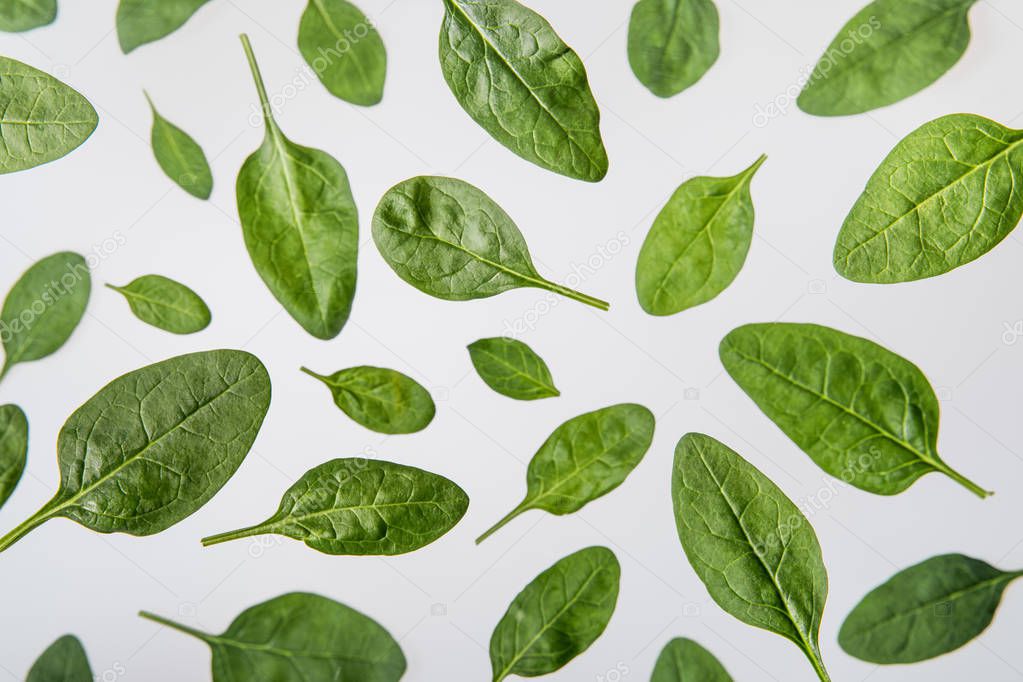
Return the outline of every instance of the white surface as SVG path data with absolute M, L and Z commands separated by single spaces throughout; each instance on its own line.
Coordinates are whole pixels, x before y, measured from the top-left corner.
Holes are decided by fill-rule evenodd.
M 409 661 L 406 682 L 489 680 L 486 643 L 510 600 L 538 572 L 569 552 L 595 543 L 610 546 L 624 565 L 621 596 L 609 629 L 589 650 L 551 678 L 568 682 L 647 680 L 660 648 L 673 636 L 692 636 L 717 653 L 737 680 L 812 681 L 814 675 L 795 645 L 737 621 L 715 606 L 681 553 L 668 488 L 674 444 L 687 431 L 704 431 L 735 447 L 797 501 L 828 500 L 811 518 L 823 545 L 831 586 L 821 636 L 824 657 L 836 682 L 1023 680 L 1023 589 L 1011 587 L 994 624 L 980 639 L 950 656 L 909 667 L 876 668 L 846 656 L 835 641 L 843 617 L 866 592 L 898 570 L 935 554 L 960 551 L 1008 568 L 1023 568 L 1023 422 L 1020 418 L 1023 338 L 1002 333 L 1023 317 L 1023 237 L 1015 234 L 983 259 L 946 276 L 909 285 L 870 288 L 839 280 L 830 264 L 838 227 L 872 171 L 897 140 L 928 119 L 967 110 L 1020 126 L 1018 65 L 1023 59 L 1023 9 L 1008 0 L 981 1 L 971 13 L 975 39 L 964 59 L 936 85 L 908 101 L 869 115 L 837 119 L 809 118 L 794 107 L 760 128 L 752 124 L 757 109 L 790 91 L 862 0 L 820 2 L 721 0 L 722 56 L 710 73 L 692 89 L 666 102 L 651 96 L 632 76 L 624 53 L 630 1 L 531 0 L 587 62 L 613 167 L 605 182 L 590 186 L 526 164 L 493 141 L 461 111 L 442 79 L 436 56 L 441 0 L 357 0 L 382 31 L 390 57 L 386 98 L 377 108 L 358 109 L 335 99 L 305 73 L 295 42 L 302 1 L 214 0 L 170 38 L 122 56 L 114 32 L 115 0 L 63 0 L 56 24 L 21 36 L 0 35 L 0 52 L 61 76 L 89 97 L 102 115 L 99 129 L 83 148 L 56 163 L 2 178 L 5 215 L 0 230 L 0 290 L 5 290 L 32 261 L 58 250 L 104 251 L 87 317 L 66 347 L 46 360 L 15 368 L 0 388 L 0 402 L 18 402 L 29 415 L 32 436 L 28 474 L 0 516 L 0 528 L 10 528 L 49 498 L 57 482 L 53 443 L 63 419 L 107 381 L 131 369 L 180 353 L 218 347 L 246 348 L 266 362 L 274 383 L 273 407 L 253 451 L 231 482 L 203 509 L 158 537 L 100 536 L 65 520 L 46 523 L 0 557 L 0 679 L 22 679 L 35 657 L 64 631 L 81 636 L 99 679 L 148 682 L 209 679 L 209 654 L 203 644 L 136 618 L 141 607 L 217 632 L 253 603 L 296 589 L 322 593 L 370 614 L 398 637 Z M 940 448 L 949 464 L 999 493 L 984 503 L 935 473 L 898 497 L 884 498 L 836 485 L 759 412 L 722 371 L 715 351 L 722 336 L 740 323 L 773 320 L 817 322 L 873 338 L 919 364 L 944 397 Z M 350 173 L 363 224 L 358 293 L 352 319 L 340 337 L 326 344 L 306 335 L 275 303 L 247 259 L 234 207 L 234 178 L 263 133 L 249 123 L 256 97 L 237 34 L 249 32 L 272 94 L 296 77 L 299 84 L 278 115 L 286 135 L 335 155 Z M 456 175 L 489 192 L 521 226 L 542 273 L 561 280 L 593 258 L 581 290 L 614 302 L 610 315 L 527 290 L 466 304 L 435 301 L 400 281 L 381 259 L 370 238 L 369 220 L 379 196 L 397 181 L 424 173 Z M 392 559 L 329 557 L 286 539 L 263 547 L 242 541 L 203 550 L 199 537 L 264 519 L 298 475 L 329 458 L 364 454 L 420 466 L 457 480 L 473 498 L 468 515 L 454 531 L 420 552 Z M 712 303 L 664 320 L 644 315 L 634 297 L 634 262 L 653 215 L 681 181 L 694 174 L 731 175 L 764 152 L 771 156 L 753 183 L 757 235 L 746 266 L 734 286 Z M 520 500 L 526 463 L 552 429 L 571 416 L 623 400 L 644 403 L 659 416 L 653 449 L 624 486 L 570 517 L 531 512 L 477 548 L 473 538 Z M 435 423 L 418 435 L 382 438 L 352 423 L 335 409 L 325 388 L 297 371 L 302 363 L 323 372 L 363 363 L 394 367 L 422 381 L 439 401 Z M 549 361 L 563 398 L 521 404 L 492 393 L 472 372 L 465 345 L 480 337 L 499 335 L 518 319 L 530 321 L 521 337 Z M 150 271 L 179 279 L 200 291 L 215 313 L 210 329 L 183 339 L 146 327 L 103 282 L 122 283 Z M 208 204 L 191 198 L 163 177 L 148 147 L 150 116 L 141 88 L 146 87 L 164 115 L 193 135 L 211 156 L 216 186 Z

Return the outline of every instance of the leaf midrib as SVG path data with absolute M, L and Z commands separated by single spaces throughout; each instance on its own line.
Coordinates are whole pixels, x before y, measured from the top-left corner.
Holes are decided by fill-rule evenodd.
M 478 348 L 479 352 L 484 354 L 497 364 L 511 370 L 513 376 L 522 378 L 539 388 L 544 389 L 548 392 L 557 392 L 556 387 L 551 384 L 544 383 L 539 379 L 528 373 L 520 369 L 519 367 L 504 359 L 504 356 L 490 350 L 483 348 Z

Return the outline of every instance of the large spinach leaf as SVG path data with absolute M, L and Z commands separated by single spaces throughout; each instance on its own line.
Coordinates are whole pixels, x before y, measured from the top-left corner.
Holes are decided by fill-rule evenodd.
M 153 113 L 153 124 L 151 134 L 151 144 L 158 163 L 166 175 L 188 193 L 200 199 L 208 199 L 212 193 L 213 177 L 206 157 L 201 147 L 186 133 L 160 115 L 148 94 L 144 93 Z
M 64 635 L 52 643 L 40 656 L 29 671 L 26 682 L 94 682 L 93 674 L 85 651 L 80 641 L 74 635 Z
M 123 52 L 128 53 L 140 46 L 163 38 L 179 28 L 200 8 L 210 0 L 120 0 L 117 10 L 116 25 L 119 42 Z
M 640 0 L 634 7 L 630 19 L 628 39 L 628 58 L 634 74 L 654 95 L 667 98 L 678 94 L 694 84 L 710 69 L 719 56 L 719 15 L 713 0 Z
M 562 424 L 546 440 L 531 460 L 527 470 L 527 494 L 519 505 L 477 539 L 477 545 L 525 511 L 537 509 L 558 515 L 569 514 L 617 488 L 640 462 L 651 445 L 655 426 L 654 416 L 646 407 L 634 404 L 619 404 L 575 417 Z
M 605 547 L 589 547 L 563 558 L 540 574 L 517 595 L 496 627 L 490 640 L 490 655 L 493 671 L 493 682 L 498 682 L 513 674 L 525 677 L 535 677 L 555 672 L 586 650 L 603 633 L 613 614 L 619 590 L 620 566 L 613 552 Z
M 746 325 L 733 331 L 721 342 L 720 355 L 726 370 L 772 421 L 825 471 L 857 487 L 876 494 L 891 495 L 902 492 L 924 474 L 940 471 L 982 498 L 990 494 L 945 464 L 937 453 L 939 405 L 931 385 L 916 365 L 871 341 L 825 327 L 806 324 L 771 323 Z
M 732 678 L 721 664 L 709 651 L 693 640 L 682 638 L 675 638 L 663 648 L 658 658 L 650 682 L 733 682 Z
M 253 606 L 241 613 L 223 634 L 215 635 L 199 631 L 148 612 L 140 612 L 139 616 L 199 639 L 212 649 L 212 682 L 233 682 L 239 680 L 286 682 L 398 682 L 406 670 L 406 661 L 399 645 L 383 627 L 369 617 L 342 604 L 319 595 L 304 593 L 290 593 Z
M 126 298 L 133 313 L 141 320 L 158 328 L 177 334 L 191 334 L 205 329 L 211 323 L 211 312 L 203 300 L 192 290 L 183 284 L 159 275 L 144 275 L 121 287 L 106 284 L 107 287 L 122 294 Z
M 391 434 L 405 434 L 417 432 L 429 425 L 435 414 L 435 403 L 427 390 L 408 376 L 391 369 L 363 366 L 342 370 L 328 376 L 321 375 L 303 367 L 302 371 L 324 383 L 332 393 L 336 405 L 353 420 L 367 428 L 380 433 Z
M 819 678 L 825 682 L 830 679 L 822 661 L 818 640 L 820 624 L 828 590 L 828 579 L 817 537 L 811 525 L 791 500 L 766 476 L 730 448 L 706 435 L 691 433 L 684 436 L 676 447 L 672 485 L 675 517 L 680 540 L 689 561 L 717 604 L 742 622 L 780 634 L 793 642 L 806 654 Z
M 0 506 L 1 508 L 13 492 L 21 478 L 26 464 L 28 445 L 28 423 L 24 412 L 17 405 L 10 404 L 0 406 Z
M 257 358 L 242 351 L 219 350 L 179 356 L 133 371 L 108 384 L 71 415 L 58 434 L 57 453 L 61 479 L 57 494 L 36 513 L 0 539 L 1 552 L 35 528 L 53 518 L 66 517 L 100 533 L 122 532 L 138 536 L 155 534 L 179 522 L 200 508 L 227 482 L 247 455 L 269 407 L 271 386 L 267 371 Z
M 584 65 L 578 56 L 558 35 L 545 19 L 515 0 L 443 0 L 446 11 L 440 38 L 440 59 L 444 77 L 463 109 L 496 140 L 521 157 L 544 168 L 570 177 L 593 182 L 601 180 L 608 172 L 608 160 L 599 129 L 600 113 L 590 89 Z
M 301 20 L 298 38 L 298 47 L 303 57 L 326 88 L 336 96 L 354 104 L 368 106 L 376 104 L 382 100 L 386 72 L 387 58 L 384 44 L 373 24 L 360 9 L 346 0 L 310 0 Z
M 527 344 L 512 338 L 498 337 L 478 340 L 468 346 L 471 360 L 478 374 L 489 387 L 500 394 L 519 400 L 534 400 L 560 396 L 547 365 Z
M 57 0 L 8 0 L 0 4 L 0 31 L 11 32 L 21 32 L 50 24 L 57 18 Z

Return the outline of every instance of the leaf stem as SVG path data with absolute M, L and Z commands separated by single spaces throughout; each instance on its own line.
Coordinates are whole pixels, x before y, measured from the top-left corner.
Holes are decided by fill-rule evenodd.
M 821 660 L 819 659 L 818 655 L 807 652 L 808 657 L 815 671 L 821 682 L 831 682 L 831 679 Z
M 326 383 L 328 379 L 327 377 L 319 374 L 311 370 L 306 367 L 300 367 L 300 371 L 322 382 Z
M 141 611 L 137 614 L 143 618 L 164 626 L 192 636 L 204 641 L 208 642 L 213 638 L 209 634 L 173 621 L 147 611 Z
M 4 551 L 31 531 L 43 523 L 51 518 L 53 500 L 9 532 L 0 539 L 0 552 Z
M 202 539 L 201 543 L 203 547 L 207 547 L 226 542 L 249 537 L 266 534 L 265 527 L 262 523 L 253 526 L 209 536 Z
M 272 129 L 277 130 L 277 126 L 274 118 L 262 75 L 247 34 L 241 34 L 240 37 L 258 94 L 263 112 L 265 123 Z
M 545 288 L 553 292 L 564 296 L 568 298 L 596 308 L 606 312 L 610 309 L 610 304 L 600 299 L 590 296 L 555 283 L 548 280 L 543 280 Z
M 502 528 L 519 515 L 529 509 L 526 501 L 524 501 L 494 525 L 476 539 L 475 544 L 478 545 Z
M 938 470 L 950 477 L 951 479 L 960 484 L 982 499 L 984 499 L 994 494 L 992 491 L 987 491 L 958 472 L 950 467 L 942 463 L 938 466 Z

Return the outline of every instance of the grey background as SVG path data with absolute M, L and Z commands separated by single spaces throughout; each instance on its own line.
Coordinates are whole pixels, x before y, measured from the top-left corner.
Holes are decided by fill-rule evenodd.
M 32 261 L 61 249 L 93 254 L 96 289 L 86 319 L 65 348 L 47 360 L 17 367 L 0 388 L 0 402 L 18 402 L 29 414 L 32 435 L 28 473 L 0 517 L 0 528 L 10 528 L 49 498 L 57 482 L 53 442 L 66 415 L 113 377 L 158 359 L 215 346 L 245 348 L 265 360 L 275 384 L 270 415 L 252 453 L 229 485 L 198 513 L 157 537 L 102 536 L 63 520 L 45 524 L 0 557 L 0 679 L 20 679 L 43 648 L 64 631 L 81 636 L 100 680 L 208 680 L 209 656 L 204 645 L 136 618 L 141 607 L 217 632 L 245 607 L 293 589 L 322 593 L 370 614 L 399 638 L 409 661 L 408 682 L 490 679 L 486 643 L 510 600 L 538 572 L 571 551 L 596 543 L 612 547 L 624 566 L 619 606 L 605 636 L 553 678 L 568 682 L 646 680 L 661 646 L 673 636 L 692 636 L 717 653 L 737 680 L 811 681 L 812 671 L 794 645 L 726 616 L 708 597 L 678 545 L 668 492 L 674 444 L 685 431 L 704 431 L 732 445 L 807 508 L 822 543 L 832 585 L 820 642 L 836 681 L 1023 679 L 1023 594 L 1011 587 L 995 623 L 980 639 L 950 656 L 910 667 L 878 668 L 847 657 L 834 641 L 843 617 L 864 593 L 899 569 L 938 553 L 965 552 L 1009 569 L 1023 566 L 1020 372 L 1023 367 L 1023 241 L 1015 234 L 979 262 L 937 279 L 895 287 L 858 286 L 837 278 L 830 264 L 835 234 L 868 176 L 897 140 L 928 119 L 969 110 L 1018 127 L 1023 106 L 1016 65 L 1023 61 L 1023 8 L 1008 0 L 983 0 L 970 12 L 975 38 L 965 58 L 937 84 L 911 100 L 872 114 L 835 120 L 806 117 L 793 104 L 800 80 L 861 1 L 720 0 L 723 56 L 701 83 L 669 102 L 652 97 L 631 75 L 624 52 L 630 1 L 531 0 L 586 61 L 613 167 L 604 183 L 589 185 L 541 171 L 492 142 L 460 109 L 443 82 L 436 56 L 441 0 L 358 0 L 382 31 L 390 58 L 386 97 L 380 106 L 363 110 L 333 99 L 309 73 L 294 44 L 302 1 L 213 0 L 173 36 L 124 57 L 114 35 L 114 0 L 62 0 L 58 23 L 28 34 L 0 36 L 0 51 L 64 78 L 89 97 L 101 114 L 100 127 L 84 147 L 56 164 L 4 177 L 0 286 L 4 291 Z M 872 338 L 918 363 L 942 395 L 941 451 L 951 465 L 999 494 L 983 503 L 938 474 L 926 477 L 897 498 L 882 498 L 836 484 L 791 444 L 722 373 L 715 350 L 721 337 L 740 323 L 768 320 L 813 321 Z M 286 133 L 297 142 L 327 150 L 347 167 L 363 219 L 359 288 L 352 319 L 340 337 L 325 344 L 306 335 L 276 304 L 249 264 L 238 227 L 233 188 L 236 171 L 263 135 L 251 122 L 256 96 L 236 34 L 249 32 Z M 467 304 L 436 301 L 403 284 L 385 265 L 369 238 L 369 218 L 381 193 L 401 179 L 427 173 L 462 177 L 490 193 L 519 223 L 543 273 L 559 281 L 581 272 L 579 289 L 614 302 L 610 315 L 528 290 Z M 309 468 L 330 458 L 361 454 L 421 466 L 459 481 L 473 499 L 467 517 L 452 533 L 418 553 L 390 559 L 325 557 L 291 541 L 237 542 L 203 550 L 199 537 L 261 520 L 274 510 L 283 490 Z M 636 255 L 654 214 L 683 179 L 700 174 L 731 175 L 764 152 L 771 156 L 753 183 L 757 233 L 745 269 L 732 287 L 709 305 L 663 320 L 642 314 L 632 290 Z M 526 462 L 553 428 L 571 416 L 623 400 L 647 404 L 659 417 L 654 447 L 624 486 L 570 517 L 528 513 L 477 549 L 472 538 L 520 500 Z M 432 391 L 440 408 L 432 427 L 417 435 L 382 438 L 355 425 L 334 408 L 325 389 L 297 371 L 301 363 L 324 372 L 365 363 L 408 372 Z M 521 404 L 494 394 L 471 372 L 465 344 L 515 328 L 551 365 L 563 398 Z M 144 326 L 102 282 L 122 283 L 149 271 L 181 279 L 202 294 L 215 312 L 212 327 L 183 339 Z M 217 185 L 209 203 L 190 198 L 162 175 L 148 147 L 150 116 L 141 88 L 146 87 L 165 116 L 195 136 L 211 158 Z M 784 113 L 765 119 L 756 115 L 774 101 Z

